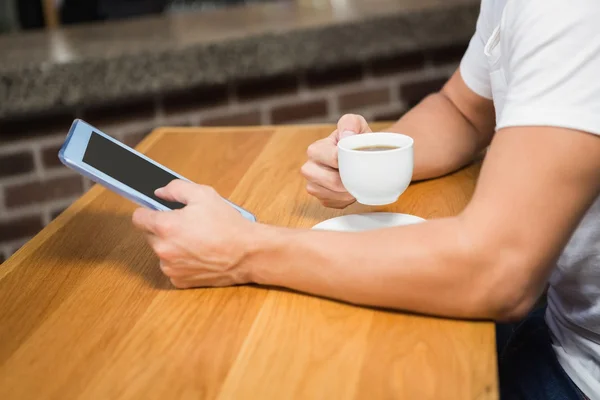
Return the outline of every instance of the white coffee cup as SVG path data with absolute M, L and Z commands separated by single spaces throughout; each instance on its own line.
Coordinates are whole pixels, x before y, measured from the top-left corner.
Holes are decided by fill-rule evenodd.
M 342 182 L 347 191 L 362 204 L 376 206 L 390 204 L 396 202 L 401 194 L 407 189 L 412 179 L 414 163 L 413 142 L 411 137 L 398 133 L 377 132 L 349 136 L 339 141 L 338 146 L 338 158 L 339 170 Z M 355 150 L 358 148 L 369 147 L 373 146 L 388 146 L 397 148 L 386 150 L 374 151 Z

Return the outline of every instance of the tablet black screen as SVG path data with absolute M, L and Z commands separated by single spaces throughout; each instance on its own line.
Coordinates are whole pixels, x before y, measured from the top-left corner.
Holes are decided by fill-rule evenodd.
M 178 178 L 166 171 L 96 133 L 93 131 L 82 161 L 126 185 L 151 198 L 163 205 L 171 209 L 179 209 L 185 207 L 182 203 L 168 202 L 159 198 L 154 195 L 154 191 L 159 188 L 163 187 L 173 180 Z

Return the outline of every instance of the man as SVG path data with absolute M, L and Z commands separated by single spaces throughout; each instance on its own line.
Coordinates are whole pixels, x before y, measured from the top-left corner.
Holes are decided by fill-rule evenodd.
M 356 303 L 461 318 L 480 318 L 507 321 L 525 318 L 549 282 L 547 311 L 533 313 L 513 331 L 505 347 L 500 336 L 500 373 L 503 398 L 600 398 L 600 25 L 600 3 L 596 0 L 484 0 L 476 31 L 460 67 L 440 92 L 429 96 L 389 129 L 411 135 L 415 141 L 415 180 L 445 175 L 471 162 L 476 155 L 489 146 L 475 194 L 466 209 L 457 217 L 440 219 L 416 225 L 359 233 L 319 232 L 287 229 L 246 222 L 209 188 L 176 181 L 156 193 L 165 199 L 189 204 L 184 210 L 162 213 L 139 209 L 134 215 L 134 223 L 148 233 L 148 239 L 161 260 L 161 268 L 177 288 L 255 283 L 276 285 Z M 344 207 L 355 201 L 342 186 L 337 169 L 336 143 L 342 136 L 369 132 L 368 124 L 361 116 L 343 116 L 334 134 L 309 146 L 309 160 L 301 170 L 308 180 L 307 190 L 328 207 Z

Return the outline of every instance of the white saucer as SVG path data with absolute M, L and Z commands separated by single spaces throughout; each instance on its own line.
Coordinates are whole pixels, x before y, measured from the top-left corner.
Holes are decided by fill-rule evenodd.
M 349 232 L 354 232 L 408 225 L 424 222 L 424 219 L 413 215 L 394 213 L 366 213 L 360 214 L 347 215 L 330 219 L 322 222 L 314 226 L 313 229 L 318 230 L 338 231 Z

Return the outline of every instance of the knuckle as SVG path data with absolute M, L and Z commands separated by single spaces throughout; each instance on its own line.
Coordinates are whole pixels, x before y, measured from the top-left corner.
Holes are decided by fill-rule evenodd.
M 306 162 L 301 168 L 300 173 L 307 179 L 309 179 L 311 176 L 311 167 L 310 162 Z
M 173 234 L 174 232 L 175 225 L 172 219 L 168 218 L 170 219 L 163 219 L 156 223 L 157 233 L 162 236 L 169 236 Z
M 346 191 L 341 182 L 341 179 L 338 173 L 329 171 L 328 172 L 325 176 L 324 183 L 323 187 L 324 186 L 328 189 L 329 189 L 335 192 L 341 192 Z
M 182 181 L 178 179 L 174 179 L 166 186 L 167 188 L 176 190 L 180 188 L 182 183 L 183 183 Z
M 339 165 L 338 162 L 338 151 L 336 147 L 333 147 L 330 155 L 328 165 L 333 168 L 337 169 Z
M 335 191 L 346 194 L 346 190 L 344 186 L 340 176 L 338 172 L 333 174 L 332 183 L 332 187 Z
M 313 162 L 322 163 L 329 165 L 332 161 L 332 154 L 337 154 L 337 148 L 331 141 L 320 140 L 310 145 L 307 151 L 308 159 Z
M 178 268 L 176 267 L 166 266 L 162 268 L 163 273 L 170 278 L 176 279 L 180 280 L 187 277 L 189 274 L 185 271 Z
M 165 263 L 161 261 L 160 266 L 160 268 L 164 275 L 169 276 L 167 277 L 172 277 L 175 275 L 174 272 L 173 268 L 172 268 Z
M 307 151 L 307 155 L 309 159 L 314 159 L 316 155 L 318 152 L 318 143 L 320 142 L 315 142 L 308 146 Z
M 215 189 L 211 186 L 205 185 L 199 185 L 198 189 L 200 194 L 208 196 L 209 195 L 214 195 L 217 193 Z
M 180 279 L 176 278 L 170 278 L 170 282 L 175 288 L 182 289 L 188 288 L 187 287 L 184 282 Z
M 156 243 L 158 244 L 153 245 L 153 250 L 158 257 L 162 260 L 165 260 L 169 259 L 171 255 L 169 250 L 168 249 L 165 245 L 161 243 Z
M 336 184 L 335 174 L 331 173 L 327 173 L 329 174 L 326 174 L 325 184 L 324 186 L 329 189 L 332 190 L 335 188 Z
M 134 225 L 139 228 L 142 226 L 142 214 L 143 212 L 141 208 L 139 208 L 134 211 L 134 212 L 131 219 Z
M 308 194 L 319 199 L 322 197 L 322 194 L 318 187 L 317 187 L 313 185 L 307 185 L 306 189 Z

